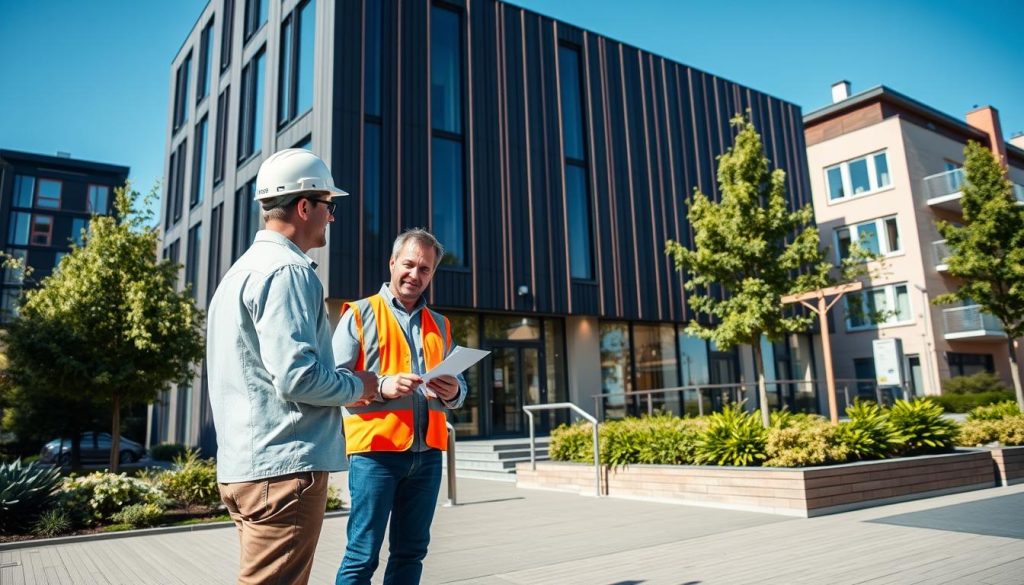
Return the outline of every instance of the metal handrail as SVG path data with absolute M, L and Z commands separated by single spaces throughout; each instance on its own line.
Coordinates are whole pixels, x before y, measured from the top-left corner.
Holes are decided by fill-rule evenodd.
M 575 404 L 567 402 L 559 403 L 541 404 L 524 406 L 523 409 L 529 419 L 530 441 L 530 453 L 531 469 L 536 471 L 535 439 L 533 411 L 548 410 L 569 409 L 592 424 L 593 432 L 593 450 L 595 474 L 595 496 L 602 497 L 600 477 L 600 469 L 598 420 Z
M 448 480 L 447 481 L 447 494 L 448 498 L 443 507 L 452 507 L 457 505 L 457 488 L 455 466 L 456 431 L 452 424 L 446 421 L 446 425 L 448 432 L 448 438 L 446 455 L 447 471 Z

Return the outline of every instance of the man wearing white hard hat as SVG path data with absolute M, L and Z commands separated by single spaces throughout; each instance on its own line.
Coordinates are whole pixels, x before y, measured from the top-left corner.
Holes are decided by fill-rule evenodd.
M 322 285 L 315 272 L 316 265 L 305 253 L 326 244 L 326 227 L 334 220 L 335 197 L 348 195 L 336 187 L 325 163 L 306 149 L 287 149 L 271 155 L 260 167 L 256 181 L 256 199 L 261 205 L 267 228 L 258 232 L 250 248 L 230 268 L 216 290 L 208 311 L 207 360 L 210 399 L 217 436 L 217 474 L 221 497 L 238 528 L 241 546 L 239 584 L 262 583 L 307 584 L 326 504 L 328 472 L 339 470 L 344 459 L 341 405 L 374 398 L 379 383 L 375 374 L 336 369 L 331 346 L 331 334 Z

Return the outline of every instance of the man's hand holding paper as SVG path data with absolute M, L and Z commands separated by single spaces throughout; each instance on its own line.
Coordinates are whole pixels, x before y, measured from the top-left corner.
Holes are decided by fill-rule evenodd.
M 422 393 L 429 398 L 440 398 L 444 400 L 450 400 L 456 397 L 459 391 L 458 382 L 455 377 L 460 374 L 491 352 L 457 345 L 441 364 L 422 375 L 424 385 L 420 387 Z

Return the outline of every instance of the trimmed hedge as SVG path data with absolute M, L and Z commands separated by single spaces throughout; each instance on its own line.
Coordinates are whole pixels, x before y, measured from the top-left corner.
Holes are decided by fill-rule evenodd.
M 855 403 L 846 411 L 850 419 L 834 426 L 818 415 L 774 413 L 769 429 L 762 428 L 759 414 L 745 411 L 739 403 L 703 418 L 680 418 L 665 414 L 605 422 L 598 427 L 602 464 L 618 467 L 633 464 L 704 464 L 742 466 L 804 467 L 870 459 L 949 451 L 956 445 L 959 431 L 957 424 L 941 417 L 941 409 L 929 400 L 911 402 L 897 401 L 891 409 L 882 409 L 872 403 Z M 593 463 L 592 428 L 588 422 L 562 426 L 552 431 L 549 455 L 553 460 Z

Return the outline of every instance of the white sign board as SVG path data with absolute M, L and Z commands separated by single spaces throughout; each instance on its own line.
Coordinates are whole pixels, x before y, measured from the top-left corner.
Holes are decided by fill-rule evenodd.
M 903 355 L 901 339 L 879 339 L 873 341 L 873 354 L 875 366 L 876 383 L 880 386 L 901 386 L 903 382 Z

